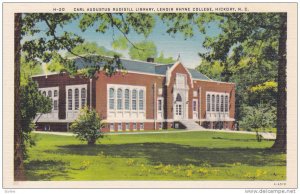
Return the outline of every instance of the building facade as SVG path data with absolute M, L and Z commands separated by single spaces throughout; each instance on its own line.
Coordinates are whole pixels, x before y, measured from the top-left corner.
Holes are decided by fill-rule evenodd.
M 109 78 L 101 69 L 93 79 L 89 79 L 79 76 L 71 77 L 66 73 L 62 73 L 34 76 L 33 79 L 38 82 L 39 88 L 44 95 L 49 96 L 52 100 L 53 107 L 51 113 L 38 115 L 35 120 L 38 130 L 64 131 L 68 131 L 70 125 L 77 117 L 81 108 L 87 106 L 96 109 L 101 118 L 106 121 L 106 127 L 102 129 L 105 132 L 132 131 L 155 130 L 171 128 L 175 128 L 202 127 L 214 129 L 234 129 L 235 101 L 235 83 L 220 82 L 212 80 L 195 70 L 186 68 L 181 62 L 165 65 L 152 62 L 147 62 L 121 59 L 121 63 L 126 69 L 126 73 L 119 72 Z M 77 63 L 82 63 L 79 58 Z

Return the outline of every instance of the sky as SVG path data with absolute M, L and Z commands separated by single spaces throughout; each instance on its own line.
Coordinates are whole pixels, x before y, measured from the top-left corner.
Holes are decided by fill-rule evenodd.
M 205 38 L 205 36 L 198 31 L 196 26 L 194 27 L 195 31 L 194 36 L 185 40 L 184 36 L 182 34 L 178 33 L 174 35 L 170 35 L 166 33 L 167 27 L 162 21 L 156 18 L 155 26 L 151 34 L 146 38 L 142 35 L 139 35 L 132 31 L 129 33 L 128 37 L 131 42 L 140 42 L 144 40 L 153 41 L 157 47 L 158 55 L 163 52 L 165 57 L 172 57 L 176 60 L 180 54 L 180 60 L 185 66 L 189 68 L 193 68 L 197 67 L 200 63 L 201 59 L 198 54 L 200 52 L 206 52 L 205 48 L 203 48 L 202 44 Z M 75 21 L 65 26 L 62 30 L 65 31 L 71 31 L 78 35 L 82 37 L 88 42 L 96 42 L 99 46 L 103 46 L 110 50 L 114 50 L 122 54 L 124 58 L 130 58 L 128 54 L 128 50 L 116 50 L 111 47 L 113 40 L 122 35 L 117 29 L 113 30 L 112 31 L 112 27 L 103 34 L 95 31 L 96 27 L 89 28 L 84 32 L 81 31 L 78 26 L 78 21 Z M 211 36 L 215 36 L 219 34 L 220 30 L 215 23 L 211 23 L 209 28 L 207 30 L 207 35 Z M 40 26 L 41 28 L 46 27 L 42 23 Z

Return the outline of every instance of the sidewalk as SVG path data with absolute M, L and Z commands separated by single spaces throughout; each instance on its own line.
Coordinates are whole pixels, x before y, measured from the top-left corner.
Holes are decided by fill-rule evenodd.
M 141 132 L 109 132 L 104 134 L 109 135 L 132 135 L 149 134 L 153 134 L 172 133 L 180 133 L 202 131 L 219 132 L 232 133 L 249 134 L 256 135 L 256 132 L 242 131 L 237 131 L 227 130 L 221 129 L 223 130 L 209 129 L 193 130 L 189 130 L 183 129 L 182 130 L 170 131 L 166 131 L 160 130 L 162 131 Z M 43 134 L 48 134 L 66 136 L 74 136 L 76 135 L 70 132 L 58 132 L 40 131 L 33 131 L 34 133 Z M 260 135 L 265 139 L 276 139 L 276 134 L 274 133 L 259 132 Z

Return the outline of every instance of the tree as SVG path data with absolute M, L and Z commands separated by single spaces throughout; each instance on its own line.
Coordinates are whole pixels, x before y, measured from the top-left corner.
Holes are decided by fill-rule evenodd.
M 155 62 L 158 63 L 166 64 L 170 64 L 176 62 L 174 61 L 176 60 L 171 57 L 165 58 L 167 57 L 165 57 L 163 52 L 161 52 L 159 56 L 154 59 Z
M 136 59 L 144 61 L 146 61 L 148 57 L 155 58 L 157 55 L 157 49 L 155 45 L 152 41 L 142 41 L 144 42 L 136 43 L 135 44 L 136 47 L 130 47 L 129 52 L 130 53 L 128 53 L 131 59 Z
M 77 55 L 84 55 L 89 54 L 105 56 L 110 56 L 112 57 L 116 55 L 121 57 L 122 55 L 123 54 L 113 51 L 109 50 L 102 46 L 100 46 L 95 42 L 84 42 L 84 43 L 77 46 L 73 48 L 71 53 L 67 53 L 67 57 L 75 56 L 72 53 L 74 53 Z
M 22 145 L 22 150 L 24 158 L 28 157 L 27 156 L 26 144 L 30 145 L 31 146 L 35 144 L 30 135 L 30 132 L 35 129 L 35 125 L 34 125 L 33 121 L 38 113 L 42 113 L 41 114 L 50 112 L 52 108 L 52 102 L 50 98 L 43 95 L 38 91 L 38 86 L 36 82 L 35 82 L 30 78 L 26 79 L 28 80 L 26 84 L 21 85 L 20 91 L 21 99 L 20 103 L 21 113 L 21 138 L 22 138 L 24 142 Z
M 130 45 L 126 38 L 122 37 L 118 37 L 117 39 L 112 42 L 112 46 L 114 49 L 121 50 L 125 50 L 129 49 L 129 53 L 128 53 L 131 59 L 135 59 L 143 61 L 146 61 L 148 57 L 149 58 L 154 58 L 154 61 L 158 63 L 167 64 L 174 63 L 175 61 L 172 57 L 168 57 L 168 58 L 165 57 L 163 52 L 161 51 L 159 57 L 158 55 L 157 48 L 154 42 L 152 41 L 148 41 L 136 42 L 135 41 L 134 46 Z
M 24 58 L 25 57 L 21 57 L 20 78 L 20 84 L 22 85 L 26 85 L 28 82 L 30 77 L 34 75 L 41 74 L 43 73 L 43 70 L 41 66 L 32 62 L 26 62 Z
M 210 62 L 217 61 L 223 66 L 222 79 L 224 81 L 229 81 L 232 74 L 230 70 L 230 61 L 227 60 L 234 55 L 233 62 L 241 61 L 246 55 L 251 56 L 251 52 L 244 52 L 246 47 L 251 47 L 251 45 L 256 45 L 259 41 L 264 48 L 260 53 L 268 60 L 271 60 L 276 63 L 278 67 L 277 78 L 278 85 L 277 102 L 277 137 L 272 149 L 276 151 L 286 151 L 286 62 L 287 14 L 285 13 L 229 13 L 187 14 L 166 14 L 168 13 L 159 15 L 170 27 L 167 31 L 171 34 L 179 32 L 184 34 L 186 38 L 192 37 L 194 32 L 192 27 L 192 23 L 198 25 L 198 28 L 201 33 L 206 33 L 206 29 L 212 22 L 217 23 L 222 32 L 219 35 L 211 37 L 207 36 L 204 41 L 203 45 L 208 51 L 199 55 L 204 59 Z
M 123 55 L 119 53 L 114 51 L 109 50 L 102 46 L 98 46 L 96 42 L 83 42 L 85 43 L 76 46 L 72 49 L 72 53 L 68 52 L 66 53 L 66 57 L 69 58 L 75 57 L 78 56 L 84 56 L 88 57 L 89 55 L 108 56 L 112 57 L 116 56 L 120 57 Z M 45 70 L 49 70 L 51 72 L 59 72 L 67 69 L 66 68 L 63 64 L 60 63 L 60 56 L 54 54 L 51 60 L 46 66 L 47 69 Z M 76 56 L 74 55 L 75 53 L 76 55 Z
M 96 31 L 101 33 L 105 33 L 107 29 L 111 28 L 118 31 L 131 43 L 127 36 L 130 31 L 134 31 L 138 34 L 142 34 L 148 36 L 154 25 L 154 17 L 150 14 L 126 14 L 118 13 L 114 14 L 110 13 L 82 14 L 52 13 L 15 13 L 15 48 L 15 57 L 14 61 L 15 73 L 14 81 L 15 85 L 14 91 L 15 95 L 14 114 L 15 119 L 14 128 L 14 176 L 15 180 L 25 180 L 24 171 L 22 145 L 25 143 L 21 136 L 22 132 L 21 121 L 20 98 L 20 62 L 21 52 L 26 62 L 33 62 L 36 64 L 48 63 L 55 55 L 60 64 L 64 64 L 65 69 L 72 74 L 76 74 L 77 70 L 74 61 L 63 56 L 59 51 L 64 50 L 87 61 L 98 63 L 105 62 L 104 69 L 110 77 L 118 69 L 122 69 L 122 66 L 117 56 L 112 59 L 108 59 L 102 56 L 95 56 L 91 57 L 78 55 L 71 50 L 85 41 L 82 38 L 72 32 L 65 31 L 64 26 L 73 22 L 79 21 L 79 28 L 83 31 L 93 26 L 97 26 Z M 91 67 L 88 75 L 92 75 L 100 69 L 96 67 Z M 21 40 L 24 36 L 28 38 L 21 45 Z
M 82 141 L 87 141 L 88 145 L 94 145 L 97 140 L 104 137 L 102 131 L 101 133 L 101 129 L 104 127 L 104 123 L 100 118 L 96 110 L 91 110 L 87 107 L 84 107 L 84 108 L 80 110 L 80 113 L 78 117 L 72 124 L 69 128 L 75 133 L 77 138 Z

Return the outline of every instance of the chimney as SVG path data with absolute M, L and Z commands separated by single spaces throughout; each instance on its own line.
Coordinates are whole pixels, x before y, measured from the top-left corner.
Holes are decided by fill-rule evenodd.
M 154 63 L 154 58 L 152 57 L 148 57 L 147 59 L 147 63 L 148 62 Z

